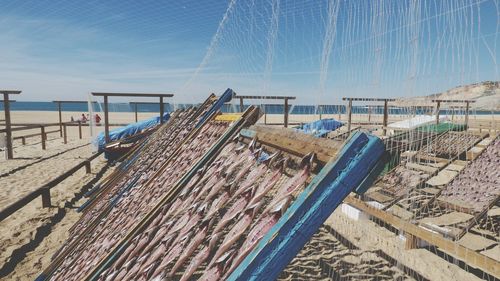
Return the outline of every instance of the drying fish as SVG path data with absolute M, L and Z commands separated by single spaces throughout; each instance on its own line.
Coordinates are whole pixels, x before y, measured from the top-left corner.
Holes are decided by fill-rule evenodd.
M 209 219 L 223 207 L 229 200 L 231 198 L 230 191 L 229 187 L 226 187 L 221 195 L 214 200 L 213 201 L 210 208 L 205 216 L 205 219 Z
M 208 204 L 203 204 L 198 208 L 197 208 L 195 212 L 190 218 L 188 222 L 181 230 L 179 235 L 183 236 L 185 234 L 189 232 L 195 225 L 199 223 L 200 220 L 203 216 L 205 209 L 206 211 L 207 205 Z
M 276 170 L 271 174 L 266 177 L 259 185 L 254 192 L 254 195 L 249 204 L 252 205 L 261 201 L 261 200 L 275 185 L 281 178 L 282 174 L 282 170 Z
M 203 247 L 198 254 L 194 257 L 186 268 L 180 280 L 181 281 L 185 281 L 189 280 L 198 267 L 208 258 L 211 248 L 209 247 Z
M 243 194 L 241 198 L 236 201 L 227 211 L 221 219 L 213 231 L 213 233 L 217 233 L 218 232 L 223 228 L 233 219 L 240 213 L 242 212 L 247 205 L 250 200 L 251 196 L 250 192 L 248 192 Z
M 225 185 L 226 184 L 224 180 L 222 179 L 221 181 L 214 185 L 205 199 L 206 202 L 209 202 L 213 197 L 219 193 L 219 192 Z
M 253 249 L 259 242 L 279 220 L 282 216 L 288 207 L 290 200 L 288 199 L 280 202 L 281 203 L 271 210 L 271 212 L 259 220 L 256 225 L 254 225 L 247 236 L 245 241 L 238 252 L 237 256 L 233 260 L 232 265 L 226 273 L 223 279 L 227 279 L 227 278 L 236 268 L 241 262 Z
M 185 214 L 176 221 L 175 226 L 171 229 L 170 233 L 172 233 L 178 231 L 184 227 L 188 222 L 191 215 L 191 213 L 190 212 L 186 212 Z
M 152 276 L 156 276 L 165 271 L 166 267 L 181 254 L 182 251 L 189 240 L 190 236 L 190 234 L 188 234 L 181 238 L 179 242 L 177 243 L 173 243 L 172 248 L 167 251 L 167 255 L 163 258 L 161 262 L 153 273 Z
M 212 260 L 216 260 L 225 252 L 232 247 L 235 242 L 239 239 L 250 225 L 258 208 L 261 205 L 254 205 L 247 208 L 238 221 L 232 228 L 228 233 L 222 243 L 219 247 Z
M 186 247 L 181 255 L 173 267 L 170 272 L 170 276 L 172 276 L 183 263 L 187 260 L 203 241 L 207 234 L 208 229 L 210 225 L 209 221 L 206 221 L 198 230 L 198 232 L 194 237 L 190 243 Z
M 314 158 L 314 154 L 311 154 L 309 162 L 304 166 L 302 170 L 289 180 L 280 188 L 271 202 L 264 212 L 264 213 L 269 212 L 272 207 L 285 198 L 292 195 L 298 188 L 304 186 L 306 182 L 310 175 L 310 169 Z
M 203 275 L 197 280 L 200 281 L 215 281 L 220 280 L 223 272 L 226 267 L 226 261 L 230 259 L 231 258 L 233 253 L 232 251 L 228 251 L 217 260 L 214 262 L 214 266 L 205 271 Z

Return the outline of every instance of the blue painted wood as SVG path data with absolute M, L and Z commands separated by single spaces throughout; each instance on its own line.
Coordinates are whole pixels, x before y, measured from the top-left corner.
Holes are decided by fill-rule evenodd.
M 242 129 L 240 132 L 240 135 L 244 137 L 252 139 L 256 137 L 257 133 L 253 130 L 246 129 Z
M 385 149 L 381 140 L 357 131 L 348 141 L 339 154 L 338 158 L 327 163 L 320 172 L 297 198 L 278 222 L 263 238 L 254 250 L 250 253 L 230 276 L 227 280 L 274 280 L 303 247 L 311 237 L 350 192 L 360 185 L 374 168 L 381 157 Z

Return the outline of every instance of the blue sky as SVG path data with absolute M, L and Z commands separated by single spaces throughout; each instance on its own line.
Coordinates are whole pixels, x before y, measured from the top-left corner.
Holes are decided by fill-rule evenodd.
M 333 26 L 335 30 L 330 56 L 325 51 L 325 35 L 330 17 L 327 0 L 167 1 L 58 1 L 36 0 L 30 1 L 0 0 L 0 88 L 20 89 L 24 92 L 17 100 L 85 99 L 89 91 L 146 91 L 175 93 L 177 102 L 201 101 L 211 92 L 219 93 L 229 86 L 239 93 L 254 94 L 298 95 L 300 101 L 305 103 L 336 102 L 344 95 L 401 96 L 428 94 L 446 89 L 455 85 L 486 80 L 498 80 L 498 65 L 495 61 L 500 54 L 498 10 L 494 0 L 442 0 L 416 1 L 419 7 L 412 7 L 409 1 L 388 0 L 374 6 L 368 0 L 340 1 Z M 320 72 L 328 70 L 324 86 L 320 82 Z M 205 57 L 205 63 L 197 75 L 192 76 Z M 321 58 L 328 60 L 328 67 L 321 69 Z

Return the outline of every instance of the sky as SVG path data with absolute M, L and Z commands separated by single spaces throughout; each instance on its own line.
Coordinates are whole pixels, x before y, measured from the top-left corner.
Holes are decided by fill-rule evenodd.
M 187 0 L 165 1 L 158 0 L 138 1 L 0 0 L 0 88 L 22 90 L 19 101 L 86 100 L 90 91 L 175 93 L 174 102 L 200 102 L 211 92 L 219 94 L 229 87 L 242 94 L 296 95 L 301 103 L 324 103 L 337 101 L 343 96 L 407 96 L 429 94 L 462 84 L 490 80 L 499 80 L 497 58 L 499 54 L 499 0 L 346 1 L 342 0 L 215 0 L 205 1 Z

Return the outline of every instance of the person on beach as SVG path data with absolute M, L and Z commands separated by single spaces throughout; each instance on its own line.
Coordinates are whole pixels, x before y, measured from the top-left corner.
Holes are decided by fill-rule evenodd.
M 95 120 L 96 124 L 100 124 L 101 118 L 98 114 L 95 114 Z
M 74 119 L 72 115 L 70 121 L 73 122 L 74 122 Z
M 84 113 L 82 113 L 82 115 L 81 119 L 82 123 L 86 123 L 88 120 L 88 118 L 86 117 Z

